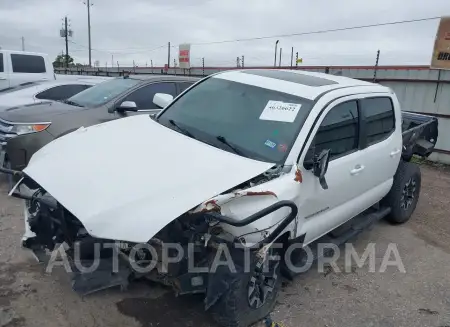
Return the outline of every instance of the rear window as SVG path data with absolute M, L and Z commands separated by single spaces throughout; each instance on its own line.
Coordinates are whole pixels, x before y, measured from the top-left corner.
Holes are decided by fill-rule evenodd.
M 90 85 L 78 84 L 69 84 L 67 85 L 63 85 L 55 86 L 40 93 L 35 96 L 39 99 L 58 100 L 64 100 L 69 98 L 76 94 L 80 93 L 90 87 Z
M 0 72 L 4 72 L 3 56 L 3 53 L 0 53 Z
M 12 65 L 13 73 L 45 73 L 46 71 L 45 62 L 42 56 L 33 55 L 15 54 L 11 54 L 11 61 Z

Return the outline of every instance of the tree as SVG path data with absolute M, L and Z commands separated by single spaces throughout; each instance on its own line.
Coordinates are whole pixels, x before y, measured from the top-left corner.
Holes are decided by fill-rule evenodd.
M 61 54 L 59 56 L 58 54 L 53 63 L 53 67 L 56 68 L 62 68 L 66 67 L 66 56 Z M 68 66 L 70 67 L 74 66 L 74 60 L 69 54 L 68 59 Z

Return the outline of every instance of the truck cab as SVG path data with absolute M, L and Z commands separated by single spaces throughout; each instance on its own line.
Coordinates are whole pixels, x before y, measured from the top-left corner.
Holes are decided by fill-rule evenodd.
M 47 54 L 30 52 L 6 50 L 0 50 L 0 90 L 3 89 L 16 86 L 24 83 L 42 80 L 55 80 L 54 70 L 51 62 Z

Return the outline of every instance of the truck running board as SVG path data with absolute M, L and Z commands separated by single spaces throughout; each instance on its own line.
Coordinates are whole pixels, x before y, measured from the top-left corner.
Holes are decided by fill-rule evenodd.
M 391 208 L 387 207 L 383 207 L 375 211 L 371 209 L 357 216 L 338 228 L 337 235 L 334 233 L 335 237 L 329 234 L 326 235 L 308 245 L 312 254 L 313 262 L 317 262 L 321 258 L 330 256 L 334 253 L 332 248 L 326 247 L 319 254 L 319 244 L 332 244 L 339 246 L 345 243 L 373 225 L 378 221 L 387 216 L 391 212 Z M 308 258 L 310 260 L 312 259 L 307 257 L 305 250 L 300 249 L 297 253 L 293 250 L 292 257 L 292 261 L 296 267 L 306 267 Z M 285 277 L 292 280 L 297 274 L 290 270 L 287 266 L 283 265 L 282 272 Z

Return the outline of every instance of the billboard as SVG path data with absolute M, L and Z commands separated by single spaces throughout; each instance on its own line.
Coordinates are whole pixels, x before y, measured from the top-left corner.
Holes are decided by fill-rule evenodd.
M 450 70 L 450 17 L 442 17 L 440 22 L 435 41 L 432 58 L 431 68 L 440 69 L 446 69 Z
M 179 47 L 179 57 L 178 61 L 179 63 L 179 67 L 182 68 L 189 69 L 190 67 L 190 44 L 180 44 Z

